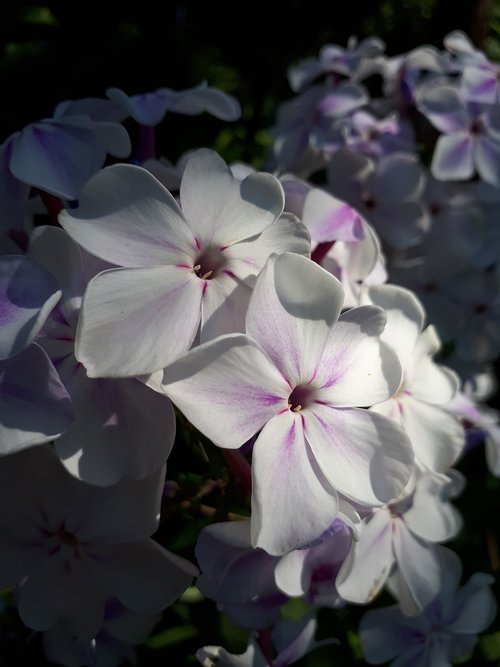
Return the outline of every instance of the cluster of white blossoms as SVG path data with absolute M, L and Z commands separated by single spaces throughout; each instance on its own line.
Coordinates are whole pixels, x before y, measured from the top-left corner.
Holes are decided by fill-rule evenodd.
M 119 665 L 151 631 L 160 613 L 193 583 L 235 623 L 251 631 L 247 652 L 238 657 L 217 646 L 200 647 L 197 657 L 204 667 L 285 667 L 331 639 L 315 642 L 315 608 L 370 603 L 382 589 L 390 591 L 398 605 L 366 613 L 360 628 L 361 643 L 367 662 L 430 667 L 467 656 L 496 613 L 489 574 L 478 573 L 458 591 L 461 569 L 457 555 L 440 545 L 458 535 L 463 521 L 452 503 L 466 480 L 452 467 L 478 439 L 485 442 L 490 473 L 500 477 L 500 428 L 496 412 L 483 404 L 494 391 L 492 365 L 500 351 L 500 179 L 499 70 L 459 32 L 445 38 L 445 52 L 425 46 L 396 58 L 386 58 L 381 40 L 350 41 L 347 49 L 332 45 L 290 70 L 290 84 L 298 96 L 280 108 L 270 174 L 242 164 L 228 165 L 215 151 L 202 147 L 173 164 L 155 159 L 154 128 L 170 112 L 192 115 L 208 112 L 227 122 L 241 114 L 236 99 L 205 84 L 183 91 L 164 89 L 132 97 L 110 88 L 107 98 L 61 103 L 53 115 L 8 138 L 0 150 L 0 204 L 2 208 L 0 279 L 0 587 L 12 589 L 19 614 L 26 626 L 43 634 L 47 658 L 69 667 Z M 176 441 L 176 429 L 199 431 L 207 447 L 223 448 L 230 475 L 249 492 L 248 516 L 207 525 L 198 536 L 195 565 L 152 540 L 169 497 L 165 468 Z M 125 159 L 133 148 L 121 122 L 129 116 L 140 125 L 134 162 L 104 166 L 107 154 Z M 293 623 L 280 618 L 284 603 L 303 596 L 312 611 Z M 31 220 L 43 201 L 55 224 L 33 227 Z M 383 83 L 381 96 L 372 98 L 362 81 L 376 74 Z M 432 159 L 429 171 L 416 148 L 418 142 Z

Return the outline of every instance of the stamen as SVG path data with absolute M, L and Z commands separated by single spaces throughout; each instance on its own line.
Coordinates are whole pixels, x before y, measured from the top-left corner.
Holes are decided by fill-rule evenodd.
M 201 276 L 202 281 L 203 280 L 207 279 L 212 275 L 213 271 L 211 270 Z
M 193 267 L 193 271 L 196 272 L 200 270 L 202 265 L 198 264 Z
M 301 410 L 302 406 L 300 404 L 298 405 L 294 408 L 293 409 L 294 412 L 299 412 Z

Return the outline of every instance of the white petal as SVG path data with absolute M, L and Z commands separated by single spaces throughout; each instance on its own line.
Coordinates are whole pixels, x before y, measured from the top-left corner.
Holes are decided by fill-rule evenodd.
M 230 334 L 208 342 L 192 350 L 184 357 L 165 369 L 164 386 L 166 393 L 192 423 L 217 445 L 229 448 L 236 448 L 242 445 L 260 429 L 269 419 L 283 410 L 287 410 L 287 398 L 291 390 L 269 359 L 252 339 L 240 334 Z
M 418 106 L 420 110 L 438 130 L 447 134 L 453 133 L 466 129 L 468 122 L 468 118 L 463 101 L 458 90 L 450 86 L 428 86 L 418 97 Z
M 395 285 L 377 285 L 367 289 L 366 295 L 368 301 L 384 309 L 387 317 L 387 324 L 380 338 L 395 350 L 402 368 L 406 370 L 418 337 L 423 327 L 425 312 L 419 300 L 409 289 Z
M 408 482 L 413 466 L 413 455 L 410 443 L 401 429 L 393 422 L 372 412 L 354 408 L 338 409 L 317 403 L 303 412 L 306 437 L 323 472 L 334 488 L 350 499 L 371 506 L 381 505 L 398 496 Z
M 83 302 L 77 333 L 75 352 L 77 359 L 85 365 L 90 377 L 124 377 L 151 373 L 165 366 L 186 352 L 192 344 L 200 322 L 203 283 L 190 271 L 184 268 L 163 266 L 161 267 L 113 269 L 101 273 L 89 283 Z
M 277 586 L 285 593 L 292 597 L 303 595 L 307 590 L 309 582 L 304 576 L 305 562 L 310 550 L 308 549 L 296 549 L 285 555 L 278 561 L 275 570 L 275 578 Z
M 192 263 L 196 249 L 194 239 L 172 195 L 148 172 L 140 167 L 129 165 L 114 165 L 98 172 L 88 183 L 80 195 L 78 208 L 60 212 L 59 222 L 75 241 L 89 252 L 107 261 L 120 266 L 152 266 L 166 264 Z
M 379 163 L 376 170 L 370 178 L 368 184 L 369 191 L 373 193 L 375 199 L 385 203 L 400 202 L 416 199 L 423 182 L 423 175 L 419 160 L 413 155 L 402 153 L 393 153 L 382 158 Z
M 215 338 L 220 335 L 245 331 L 245 320 L 247 309 L 251 294 L 251 288 L 230 274 L 224 272 L 207 282 L 202 301 L 202 317 L 200 335 L 200 339 L 202 343 Z
M 427 543 L 414 536 L 406 527 L 402 521 L 398 521 L 393 535 L 394 552 L 399 570 L 414 604 L 409 603 L 405 605 L 401 600 L 403 613 L 415 615 L 421 612 L 438 594 L 440 590 L 441 578 L 440 562 L 432 544 Z
M 141 479 L 150 475 L 162 466 L 170 453 L 175 437 L 175 416 L 170 401 L 135 379 L 90 379 L 86 375 L 81 365 L 73 376 L 70 390 L 77 417 L 68 431 L 56 442 L 56 449 L 66 468 L 75 476 L 91 484 L 105 486 L 114 484 L 127 475 L 133 479 Z
M 398 389 L 402 378 L 402 370 L 395 352 L 387 345 L 380 340 L 380 335 L 385 325 L 386 319 L 384 311 L 374 306 L 360 306 L 344 313 L 333 327 L 326 343 L 314 382 L 321 389 L 318 393 L 322 400 L 337 407 L 368 406 L 384 401 Z
M 300 255 L 309 256 L 311 245 L 309 233 L 304 225 L 292 215 L 282 214 L 277 220 L 268 227 L 257 237 L 241 241 L 227 248 L 224 253 L 230 263 L 230 272 L 241 280 L 245 280 L 256 275 L 261 271 L 270 255 L 276 253 L 292 252 Z
M 274 555 L 280 555 L 302 547 L 316 538 L 332 523 L 338 510 L 338 496 L 325 479 L 318 467 L 305 440 L 300 416 L 287 411 L 271 419 L 265 426 L 254 445 L 252 467 L 252 546 L 261 548 Z
M 209 243 L 214 243 L 227 246 L 260 233 L 265 229 L 281 214 L 284 204 L 284 193 L 278 180 L 270 174 L 261 173 L 251 174 L 242 181 L 234 178 L 228 166 L 215 152 L 207 149 L 202 149 L 192 154 L 185 168 L 180 189 L 180 197 L 182 209 L 189 226 L 202 245 Z
M 400 401 L 401 417 L 401 422 L 411 441 L 415 455 L 416 462 L 426 470 L 437 472 L 445 472 L 458 458 L 462 452 L 465 444 L 465 435 L 463 426 L 457 418 L 439 407 L 419 401 L 410 396 L 406 396 Z
M 475 573 L 471 578 L 457 593 L 454 604 L 453 614 L 449 628 L 452 633 L 456 633 L 473 634 L 483 632 L 491 623 L 494 619 L 496 614 L 496 602 L 490 587 L 494 582 L 494 578 L 490 575 L 483 573 Z
M 345 600 L 362 604 L 373 601 L 385 582 L 394 562 L 394 557 L 392 549 L 392 522 L 389 511 L 384 508 L 376 512 L 363 528 L 358 542 L 353 542 L 350 553 L 342 565 L 336 580 L 336 586 L 339 593 Z
M 202 84 L 191 89 L 178 92 L 177 98 L 171 106 L 170 111 L 190 115 L 197 115 L 203 112 L 207 112 L 219 119 L 227 121 L 234 121 L 241 117 L 241 108 L 239 103 L 236 98 L 220 90 Z
M 404 514 L 404 519 L 409 529 L 419 537 L 425 540 L 435 542 L 445 541 L 456 536 L 462 525 L 460 514 L 447 500 L 445 493 L 447 483 L 437 476 L 430 474 L 424 474 L 418 479 L 411 506 Z
M 314 375 L 330 330 L 339 315 L 344 296 L 342 288 L 338 280 L 307 258 L 290 253 L 271 257 L 259 276 L 250 303 L 247 316 L 247 333 L 257 341 L 292 385 L 308 382 Z
M 360 639 L 364 657 L 371 664 L 380 664 L 400 655 L 406 656 L 419 640 L 418 628 L 412 626 L 412 619 L 407 619 L 402 615 L 398 605 L 369 611 L 363 615 L 360 624 Z M 419 655 L 413 654 L 414 662 L 409 662 L 406 667 L 417 667 L 419 663 Z M 425 649 L 417 645 L 415 649 L 419 652 Z

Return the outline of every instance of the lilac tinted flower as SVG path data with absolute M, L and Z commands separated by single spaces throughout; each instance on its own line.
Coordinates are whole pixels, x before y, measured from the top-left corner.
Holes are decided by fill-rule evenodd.
M 0 524 L 4 538 L 0 544 L 1 587 L 19 584 L 18 597 L 19 614 L 27 626 L 38 631 L 47 631 L 66 617 L 73 625 L 75 635 L 84 641 L 93 638 L 102 625 L 106 600 L 114 596 L 130 609 L 144 613 L 156 613 L 175 600 L 189 584 L 197 569 L 187 561 L 172 554 L 148 538 L 157 528 L 159 519 L 159 503 L 164 476 L 164 469 L 140 482 L 128 480 L 104 489 L 82 483 L 68 474 L 49 446 L 41 446 L 0 459 L 2 505 L 8 502 L 9 510 L 1 515 Z
M 403 370 L 402 382 L 397 391 L 388 401 L 371 407 L 371 409 L 396 421 L 404 428 L 412 443 L 417 465 L 424 470 L 443 472 L 455 462 L 463 450 L 465 439 L 463 427 L 458 420 L 453 418 L 445 408 L 457 392 L 459 384 L 458 378 L 453 371 L 434 362 L 432 357 L 440 351 L 441 343 L 432 324 L 423 331 L 424 311 L 421 304 L 410 291 L 395 285 L 382 285 L 369 288 L 366 293 L 366 301 L 384 308 L 388 321 L 381 338 L 395 350 Z
M 413 492 L 383 508 L 374 511 L 366 520 L 358 541 L 353 542 L 350 553 L 340 569 L 336 584 L 340 596 L 349 601 L 363 604 L 372 601 L 384 585 L 393 568 L 397 567 L 399 578 L 403 582 L 407 597 L 403 605 L 403 611 L 408 614 L 418 614 L 435 596 L 439 590 L 441 571 L 434 543 L 448 540 L 456 536 L 462 524 L 460 516 L 450 504 L 447 488 L 450 483 L 446 477 L 427 473 L 419 477 Z
M 9 165 L 10 170 L 14 177 L 20 181 L 67 200 L 77 200 L 83 184 L 103 166 L 108 152 L 117 157 L 127 157 L 131 148 L 130 140 L 126 131 L 122 126 L 112 123 L 96 123 L 86 116 L 69 116 L 61 118 L 44 119 L 28 126 L 12 137 L 12 153 Z
M 380 664 L 392 660 L 391 667 L 410 665 L 414 667 L 432 667 L 436 665 L 451 667 L 451 662 L 469 655 L 477 641 L 477 635 L 489 626 L 496 614 L 496 604 L 490 589 L 493 579 L 489 574 L 477 573 L 459 590 L 458 585 L 461 574 L 461 565 L 457 555 L 441 546 L 440 555 L 442 580 L 439 593 L 418 617 L 405 617 L 397 606 L 369 611 L 362 618 L 360 626 L 360 638 L 365 660 L 371 664 Z
M 416 157 L 405 153 L 395 153 L 382 157 L 377 164 L 365 157 L 348 150 L 343 149 L 336 152 L 331 158 L 328 169 L 328 181 L 330 191 L 339 198 L 350 203 L 375 229 L 385 243 L 391 247 L 399 249 L 415 244 L 421 237 L 425 220 L 424 212 L 418 201 L 424 183 L 422 169 Z
M 378 396 L 389 396 L 401 380 L 400 368 L 393 354 L 378 338 L 386 322 L 383 312 L 376 307 L 364 307 L 339 315 L 343 302 L 342 289 L 336 279 L 308 259 L 289 253 L 271 257 L 259 277 L 250 302 L 246 322 L 247 335 L 222 336 L 193 350 L 185 357 L 165 369 L 165 391 L 192 422 L 220 447 L 237 448 L 262 428 L 253 448 L 252 543 L 274 554 L 282 554 L 305 545 L 325 530 L 338 513 L 337 490 L 347 497 L 369 505 L 380 505 L 397 495 L 407 482 L 412 469 L 413 459 L 405 436 L 397 426 L 386 419 L 353 406 L 367 406 L 378 402 Z
M 359 43 L 355 37 L 351 37 L 348 42 L 347 49 L 337 45 L 327 44 L 321 48 L 318 59 L 310 58 L 288 69 L 288 77 L 291 88 L 294 92 L 298 92 L 304 88 L 322 74 L 334 73 L 346 76 L 355 81 L 361 80 L 380 70 L 380 66 L 377 59 L 383 52 L 386 45 L 377 37 L 366 38 Z
M 412 127 L 405 119 L 400 119 L 395 115 L 379 120 L 368 112 L 362 110 L 352 113 L 346 143 L 350 150 L 356 151 L 371 157 L 379 158 L 385 155 L 396 152 L 413 152 L 415 148 L 415 141 Z
M 496 186 L 500 185 L 500 143 L 496 127 L 497 123 L 490 111 L 482 109 L 475 104 L 466 104 L 456 89 L 451 86 L 437 85 L 425 87 L 420 93 L 418 99 L 418 106 L 420 110 L 436 128 L 442 132 L 435 149 L 431 167 L 432 174 L 439 180 L 468 180 L 477 172 L 484 181 Z
M 120 105 L 135 121 L 144 126 L 153 127 L 159 124 L 164 118 L 167 112 L 174 112 L 189 115 L 199 115 L 205 111 L 222 120 L 229 121 L 237 120 L 241 114 L 241 109 L 237 100 L 232 96 L 222 91 L 202 83 L 195 87 L 181 91 L 176 91 L 166 88 L 161 88 L 153 92 L 129 96 L 118 88 L 109 88 L 106 93 L 110 100 Z
M 248 628 L 257 629 L 270 627 L 279 619 L 280 607 L 289 599 L 275 584 L 274 571 L 279 558 L 270 555 L 261 549 L 251 548 L 250 521 L 239 521 L 212 524 L 201 531 L 195 551 L 201 574 L 197 581 L 197 586 L 204 595 L 216 601 L 219 609 L 225 612 L 233 622 Z
M 314 640 L 317 625 L 314 617 L 309 614 L 295 621 L 280 620 L 274 627 L 271 634 L 271 647 L 276 654 L 271 657 L 264 655 L 256 636 L 252 636 L 244 654 L 236 655 L 228 653 L 224 648 L 215 646 L 205 646 L 197 652 L 196 657 L 203 667 L 258 667 L 286 667 L 294 663 L 318 647 L 338 642 L 337 640 L 329 639 L 318 641 Z

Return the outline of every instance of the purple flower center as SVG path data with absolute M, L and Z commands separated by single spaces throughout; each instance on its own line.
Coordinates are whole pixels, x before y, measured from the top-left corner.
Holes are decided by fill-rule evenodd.
M 313 402 L 314 390 L 308 385 L 298 385 L 288 397 L 288 406 L 291 411 L 297 412 L 310 406 Z
M 226 266 L 227 262 L 222 253 L 220 248 L 208 248 L 200 253 L 194 262 L 193 269 L 194 273 L 202 280 L 210 280 L 220 275 L 223 270 Z

